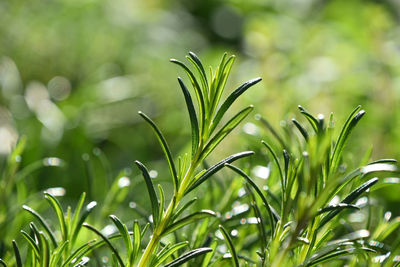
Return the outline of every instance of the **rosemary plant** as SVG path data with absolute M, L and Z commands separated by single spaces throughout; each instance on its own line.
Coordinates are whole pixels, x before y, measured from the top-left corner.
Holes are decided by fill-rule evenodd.
M 154 229 L 150 241 L 146 247 L 138 263 L 139 267 L 149 266 L 150 261 L 159 247 L 162 236 L 193 221 L 191 217 L 198 218 L 200 214 L 196 213 L 180 220 L 176 220 L 180 212 L 179 206 L 184 196 L 197 187 L 226 164 L 252 154 L 252 152 L 244 152 L 232 155 L 206 170 L 196 172 L 203 161 L 217 146 L 252 110 L 253 106 L 246 107 L 235 115 L 218 130 L 221 120 L 236 99 L 249 88 L 261 80 L 257 78 L 244 83 L 231 93 L 224 102 L 220 105 L 222 95 L 235 58 L 234 56 L 227 57 L 225 53 L 215 72 L 210 68 L 210 77 L 207 77 L 205 70 L 200 60 L 194 53 L 190 52 L 187 58 L 197 72 L 199 78 L 183 63 L 175 59 L 170 60 L 184 69 L 193 87 L 197 102 L 198 113 L 196 113 L 192 98 L 182 79 L 178 77 L 178 81 L 183 93 L 190 119 L 192 140 L 191 158 L 189 163 L 183 162 L 177 171 L 173 158 L 166 141 L 161 132 L 150 118 L 140 111 L 139 114 L 147 121 L 154 131 L 161 145 L 169 165 L 174 187 L 174 194 L 165 211 L 163 207 L 164 199 L 158 201 L 146 168 L 138 160 L 136 163 L 143 173 L 145 178 L 152 204 L 152 210 Z M 214 215 L 212 212 L 203 211 L 202 216 Z M 160 185 L 160 198 L 164 195 Z
M 29 223 L 29 231 L 20 231 L 28 247 L 25 261 L 16 240 L 10 241 L 15 257 L 10 263 L 18 267 L 27 266 L 53 267 L 58 266 L 85 266 L 96 249 L 106 246 L 112 254 L 111 265 L 121 267 L 171 267 L 192 264 L 189 266 L 272 266 L 360 266 L 399 266 L 400 238 L 393 235 L 400 227 L 400 219 L 380 214 L 378 219 L 372 219 L 377 207 L 373 204 L 372 191 L 391 183 L 390 177 L 399 175 L 399 168 L 396 160 L 384 159 L 368 163 L 369 153 L 353 169 L 344 152 L 352 132 L 365 113 L 360 107 L 355 108 L 342 127 L 336 132 L 332 114 L 327 122 L 321 116 L 315 117 L 303 108 L 299 107 L 307 125 L 295 119 L 285 129 L 285 135 L 280 135 L 263 117 L 257 117 L 272 133 L 276 141 L 258 143 L 256 150 L 264 149 L 268 156 L 269 178 L 263 183 L 250 177 L 251 169 L 241 169 L 231 164 L 237 160 L 252 155 L 252 150 L 231 155 L 208 168 L 202 169 L 204 161 L 220 143 L 253 110 L 252 106 L 246 107 L 222 124 L 224 116 L 238 97 L 262 79 L 257 78 L 244 83 L 221 101 L 224 89 L 235 58 L 224 54 L 218 67 L 208 75 L 198 57 L 191 51 L 187 57 L 192 68 L 175 59 L 170 60 L 185 70 L 194 92 L 189 91 L 182 79 L 177 78 L 185 100 L 191 127 L 191 155 L 179 157 L 176 161 L 161 131 L 151 119 L 142 112 L 138 113 L 150 126 L 159 142 L 167 161 L 173 186 L 172 196 L 166 197 L 162 186 L 158 184 L 156 190 L 147 168 L 139 161 L 135 162 L 143 176 L 151 206 L 151 221 L 142 227 L 136 219 L 130 227 L 114 215 L 108 216 L 117 232 L 108 236 L 86 221 L 97 202 L 91 202 L 84 208 L 86 193 L 82 193 L 74 214 L 69 207 L 65 213 L 58 200 L 49 193 L 45 193 L 45 198 L 57 217 L 58 226 L 49 225 L 48 221 L 34 209 L 24 205 L 23 209 L 37 221 Z M 118 188 L 119 176 L 107 196 L 101 214 L 108 213 L 117 195 L 126 196 L 128 188 Z M 234 179 L 226 187 L 222 182 L 214 187 L 211 182 L 218 183 L 217 173 L 225 166 L 244 179 Z M 11 160 L 22 149 L 18 146 L 10 161 L 7 179 L 2 181 L 1 188 L 11 188 L 3 181 L 13 181 L 18 163 Z M 195 198 L 185 201 L 189 193 L 202 184 L 209 187 L 210 193 L 199 199 Z M 360 223 L 349 222 L 348 216 L 360 213 L 368 219 Z M 193 238 L 184 238 L 176 233 L 186 230 Z M 210 207 L 220 212 L 226 212 L 224 216 L 217 217 Z M 94 234 L 101 239 L 87 239 L 86 233 Z M 200 210 L 193 208 L 196 203 L 208 209 Z M 0 209 L 7 207 L 3 196 Z M 118 239 L 125 250 L 113 242 Z M 7 266 L 4 260 L 0 259 L 0 266 Z M 214 193 L 220 197 L 215 202 Z M 204 221 L 193 226 L 199 219 Z M 167 238 L 172 233 L 175 238 Z

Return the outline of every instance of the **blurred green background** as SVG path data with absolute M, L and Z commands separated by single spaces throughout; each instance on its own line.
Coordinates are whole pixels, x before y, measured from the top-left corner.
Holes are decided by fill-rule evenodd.
M 55 0 L 5 1 L 0 2 L 0 155 L 2 164 L 20 136 L 27 136 L 27 145 L 22 157 L 21 168 L 44 157 L 58 157 L 67 164 L 62 168 L 43 168 L 32 173 L 26 182 L 31 191 L 41 191 L 50 187 L 65 187 L 67 198 L 74 199 L 83 191 L 89 191 L 91 198 L 99 201 L 121 169 L 127 175 L 138 176 L 138 170 L 130 170 L 135 159 L 146 162 L 160 174 L 167 173 L 162 153 L 150 129 L 136 113 L 140 109 L 154 119 L 163 131 L 175 156 L 188 148 L 190 130 L 188 117 L 176 77 L 185 75 L 180 69 L 167 61 L 172 57 L 182 60 L 189 50 L 199 55 L 205 65 L 216 65 L 224 51 L 238 56 L 228 83 L 228 93 L 246 80 L 259 76 L 264 80 L 245 94 L 241 103 L 254 104 L 257 112 L 279 130 L 282 121 L 297 116 L 297 105 L 301 104 L 314 114 L 322 113 L 327 117 L 333 111 L 340 125 L 355 106 L 360 105 L 368 112 L 351 139 L 354 158 L 359 159 L 373 145 L 372 159 L 385 158 L 400 158 L 400 4 L 398 0 L 354 0 L 350 1 L 304 0 L 250 0 L 244 1 L 174 0 Z M 237 132 L 224 143 L 226 150 L 218 150 L 217 158 L 249 147 L 249 139 L 244 132 Z M 398 203 L 400 199 L 397 187 L 382 194 L 387 205 Z M 129 199 L 140 202 L 140 191 L 133 186 Z M 260 128 L 261 136 L 268 135 L 267 130 Z M 253 117 L 246 121 L 259 125 Z M 159 179 L 169 179 L 167 175 L 159 175 Z

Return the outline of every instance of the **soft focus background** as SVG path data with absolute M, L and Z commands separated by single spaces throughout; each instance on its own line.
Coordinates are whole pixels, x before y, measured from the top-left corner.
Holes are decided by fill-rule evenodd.
M 298 116 L 297 105 L 301 104 L 314 114 L 322 113 L 327 117 L 334 111 L 338 124 L 343 124 L 346 117 L 355 106 L 360 105 L 368 112 L 350 141 L 354 158 L 358 159 L 373 146 L 372 159 L 400 157 L 400 2 L 396 0 L 354 0 L 350 1 L 302 0 L 232 0 L 228 1 L 192 0 L 76 0 L 30 1 L 0 1 L 0 158 L 3 166 L 11 149 L 23 135 L 28 139 L 21 161 L 21 169 L 43 158 L 51 157 L 45 165 L 63 165 L 62 168 L 41 168 L 31 172 L 25 182 L 30 194 L 54 187 L 64 187 L 66 203 L 73 202 L 82 191 L 89 191 L 90 198 L 101 202 L 115 177 L 127 176 L 130 190 L 126 201 L 134 207 L 136 202 L 145 202 L 141 196 L 142 181 L 137 170 L 131 168 L 135 159 L 146 162 L 161 181 L 169 179 L 161 151 L 150 129 L 136 113 L 140 109 L 156 121 L 166 136 L 175 155 L 186 151 L 189 141 L 190 127 L 183 100 L 176 78 L 185 75 L 179 68 L 167 61 L 172 57 L 182 60 L 189 50 L 199 55 L 205 65 L 216 65 L 224 51 L 238 56 L 226 91 L 231 91 L 243 81 L 259 76 L 263 78 L 262 82 L 247 92 L 241 101 L 255 105 L 256 113 L 262 114 L 279 132 L 282 122 Z M 269 135 L 268 131 L 260 126 L 253 116 L 246 121 L 245 131 L 237 132 L 224 143 L 226 151 L 220 149 L 216 157 L 247 148 L 252 140 L 245 135 L 260 130 L 260 136 Z M 399 186 L 389 190 L 381 189 L 382 203 L 394 213 L 400 213 L 396 205 L 400 202 Z M 29 197 L 16 202 L 16 207 L 29 202 Z

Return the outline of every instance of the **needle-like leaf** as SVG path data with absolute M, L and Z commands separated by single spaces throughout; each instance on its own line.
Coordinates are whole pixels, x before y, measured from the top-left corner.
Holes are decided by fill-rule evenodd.
M 22 267 L 23 265 L 22 266 L 22 261 L 19 249 L 17 244 L 15 240 L 12 241 L 16 262 L 16 266 L 18 267 Z
M 181 256 L 165 265 L 164 267 L 176 267 L 180 266 L 184 263 L 203 254 L 211 252 L 213 250 L 210 248 L 207 247 L 203 248 L 198 248 L 190 251 L 182 255 Z
M 230 236 L 223 226 L 221 225 L 219 225 L 219 229 L 224 237 L 225 240 L 229 250 L 232 257 L 232 263 L 234 267 L 239 267 L 239 261 L 238 256 L 234 247 L 232 240 Z
M 50 204 L 50 205 L 56 213 L 60 226 L 61 231 L 63 238 L 64 241 L 68 240 L 68 230 L 67 228 L 65 219 L 62 208 L 59 202 L 54 196 L 47 192 L 45 192 L 45 195 L 46 201 L 47 199 Z
M 49 225 L 47 223 L 41 216 L 41 215 L 31 208 L 25 205 L 23 205 L 22 208 L 30 213 L 36 218 L 37 218 L 40 223 L 49 236 L 52 242 L 54 247 L 57 247 L 58 245 L 54 234 L 51 230 Z
M 238 124 L 253 110 L 253 106 L 251 105 L 238 113 L 221 128 L 215 135 L 207 144 L 201 154 L 200 159 L 203 160 L 207 157 L 224 138 L 234 129 L 235 129 Z
M 186 194 L 188 193 L 197 187 L 204 182 L 211 176 L 217 172 L 224 167 L 226 163 L 231 163 L 237 160 L 238 159 L 248 156 L 252 155 L 255 153 L 252 151 L 247 151 L 239 153 L 230 156 L 219 162 L 211 167 L 202 175 L 196 180 L 194 182 L 185 193 Z
M 154 187 L 147 169 L 141 162 L 137 161 L 135 161 L 136 164 L 142 172 L 142 174 L 144 178 L 146 184 L 150 199 L 152 208 L 152 213 L 154 225 L 158 225 L 159 213 L 159 205 L 156 193 L 155 192 Z
M 189 92 L 185 85 L 181 79 L 182 78 L 178 78 L 178 81 L 180 85 L 185 98 L 185 100 L 189 115 L 190 119 L 192 134 L 192 158 L 194 157 L 197 151 L 199 144 L 199 127 L 197 118 L 194 106 Z
M 242 94 L 248 89 L 254 85 L 261 81 L 261 78 L 256 78 L 246 82 L 240 86 L 233 92 L 231 93 L 218 110 L 213 120 L 212 121 L 211 127 L 208 134 L 212 134 L 220 121 L 226 112 L 237 98 Z
M 139 115 L 144 118 L 147 123 L 151 126 L 153 130 L 156 135 L 159 142 L 166 157 L 170 170 L 172 178 L 173 178 L 174 188 L 177 193 L 178 189 L 178 185 L 179 187 L 177 173 L 171 152 L 165 139 L 163 135 L 154 122 L 146 115 L 142 112 L 139 111 Z
M 201 219 L 208 217 L 212 217 L 216 216 L 216 213 L 210 210 L 202 210 L 189 215 L 181 219 L 167 227 L 163 233 L 163 235 L 166 235 L 177 230 L 178 229 L 186 225 L 194 222 Z
M 99 236 L 103 239 L 114 254 L 116 257 L 118 262 L 121 267 L 124 267 L 125 265 L 122 260 L 118 252 L 112 244 L 110 240 L 104 235 L 94 227 L 86 223 L 84 223 L 83 226 L 87 228 Z

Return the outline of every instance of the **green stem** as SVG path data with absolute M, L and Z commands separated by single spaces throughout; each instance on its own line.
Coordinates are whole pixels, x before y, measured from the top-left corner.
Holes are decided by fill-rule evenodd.
M 138 267 L 144 267 L 148 266 L 150 260 L 152 255 L 156 249 L 161 239 L 162 235 L 170 220 L 176 208 L 179 204 L 184 195 L 187 188 L 192 178 L 193 174 L 199 163 L 198 160 L 202 146 L 202 142 L 201 142 L 197 153 L 190 165 L 179 187 L 179 189 L 174 198 L 172 198 L 166 211 L 163 217 L 159 223 L 154 230 L 153 234 L 138 264 Z

